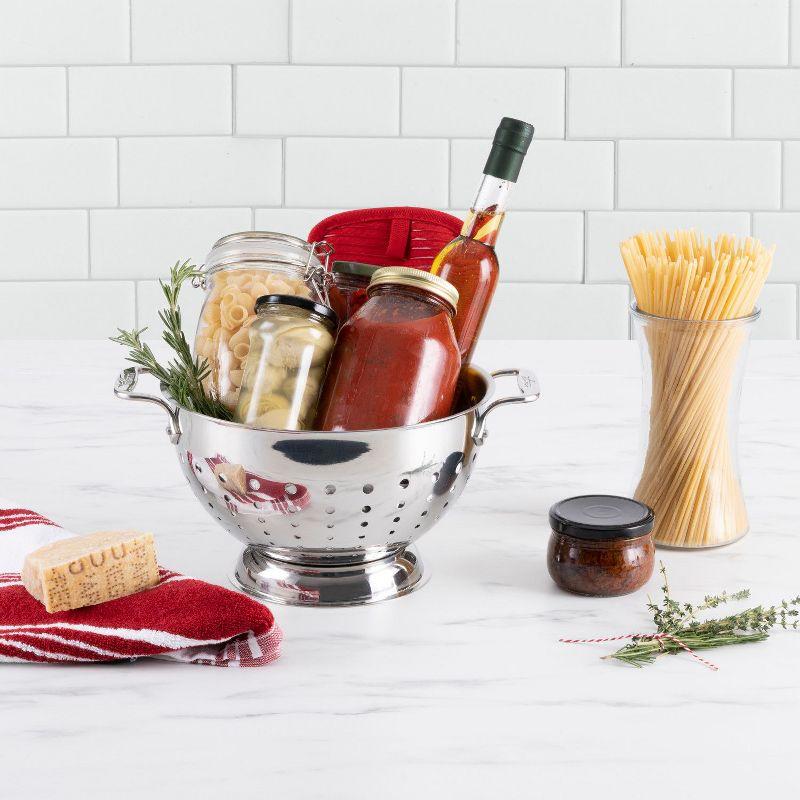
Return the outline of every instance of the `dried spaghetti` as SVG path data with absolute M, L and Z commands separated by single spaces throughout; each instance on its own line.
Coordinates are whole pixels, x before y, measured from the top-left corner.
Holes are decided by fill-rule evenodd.
M 652 365 L 652 376 L 649 435 L 643 471 L 634 497 L 654 508 L 656 520 L 654 538 L 660 544 L 678 547 L 709 547 L 733 541 L 748 531 L 748 521 L 733 450 L 728 412 L 739 358 L 748 335 L 747 327 L 771 265 L 774 249 L 768 249 L 751 236 L 741 241 L 723 234 L 714 242 L 691 231 L 677 231 L 674 235 L 643 233 L 621 243 L 621 252 L 634 294 Z

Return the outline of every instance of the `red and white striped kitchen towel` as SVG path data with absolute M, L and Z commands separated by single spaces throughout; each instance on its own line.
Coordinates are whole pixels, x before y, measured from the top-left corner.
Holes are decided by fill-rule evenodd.
M 37 513 L 0 499 L 0 662 L 89 663 L 151 657 L 189 663 L 231 667 L 252 667 L 266 665 L 278 657 L 282 633 L 267 607 L 240 593 L 163 569 L 160 583 L 151 589 L 94 606 L 50 614 L 22 585 L 19 574 L 25 555 L 45 544 L 74 535 Z

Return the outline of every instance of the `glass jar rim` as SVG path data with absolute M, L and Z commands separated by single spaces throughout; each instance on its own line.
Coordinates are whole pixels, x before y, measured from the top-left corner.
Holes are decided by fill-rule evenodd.
M 243 231 L 223 236 L 214 243 L 205 260 L 205 274 L 210 275 L 222 269 L 227 268 L 259 264 L 281 268 L 303 274 L 308 267 L 321 267 L 321 262 L 316 251 L 318 243 L 310 243 L 297 237 L 282 233 L 266 231 Z
M 636 300 L 630 303 L 629 310 L 632 317 L 643 320 L 649 320 L 680 323 L 693 326 L 727 326 L 746 325 L 754 322 L 761 316 L 761 307 L 755 306 L 753 312 L 749 315 L 725 319 L 716 320 L 712 319 L 706 320 L 698 320 L 675 317 L 667 317 L 643 311 L 637 307 Z

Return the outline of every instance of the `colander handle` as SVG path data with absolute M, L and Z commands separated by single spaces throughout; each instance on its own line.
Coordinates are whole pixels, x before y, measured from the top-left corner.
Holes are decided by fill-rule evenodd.
M 160 406 L 167 413 L 169 420 L 166 431 L 172 444 L 177 444 L 181 435 L 177 409 L 158 396 L 134 392 L 139 376 L 143 374 L 150 374 L 148 369 L 138 366 L 123 369 L 115 382 L 114 393 L 117 397 L 128 400 L 152 402 Z
M 476 413 L 475 427 L 472 436 L 474 443 L 478 446 L 483 445 L 487 437 L 486 420 L 489 414 L 496 408 L 503 405 L 521 403 L 529 403 L 539 399 L 541 393 L 538 380 L 531 370 L 511 368 L 496 371 L 490 374 L 494 380 L 503 377 L 516 377 L 519 394 L 508 397 L 503 397 L 493 401 L 483 410 Z

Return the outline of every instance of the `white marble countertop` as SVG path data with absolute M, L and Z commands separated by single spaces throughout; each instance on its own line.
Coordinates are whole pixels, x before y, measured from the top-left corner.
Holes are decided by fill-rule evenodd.
M 684 787 L 683 797 L 738 797 L 758 790 L 776 798 L 794 795 L 800 695 L 800 633 L 778 631 L 767 643 L 713 651 L 717 674 L 680 655 L 639 670 L 599 659 L 612 645 L 559 645 L 559 636 L 586 637 L 650 630 L 645 590 L 624 598 L 600 600 L 571 596 L 556 589 L 545 572 L 546 513 L 552 501 L 585 491 L 630 492 L 637 450 L 640 393 L 638 354 L 634 342 L 530 342 L 484 343 L 477 359 L 485 367 L 528 366 L 538 371 L 544 392 L 540 403 L 496 412 L 473 480 L 456 508 L 418 544 L 432 578 L 420 592 L 376 606 L 332 610 L 274 607 L 285 636 L 282 658 L 265 669 L 228 670 L 151 661 L 83 667 L 5 665 L 0 671 L 0 795 L 11 797 L 248 796 L 287 798 L 532 797 L 665 797 Z M 124 526 L 152 530 L 157 536 L 162 564 L 224 585 L 239 547 L 205 513 L 186 487 L 156 408 L 117 401 L 111 391 L 123 354 L 109 342 L 1 342 L 0 347 L 0 493 L 36 509 L 77 532 Z M 695 553 L 661 551 L 676 596 L 698 601 L 705 592 L 749 586 L 756 601 L 770 602 L 800 592 L 800 342 L 754 342 L 742 406 L 741 462 L 753 530 L 744 540 L 725 549 Z

